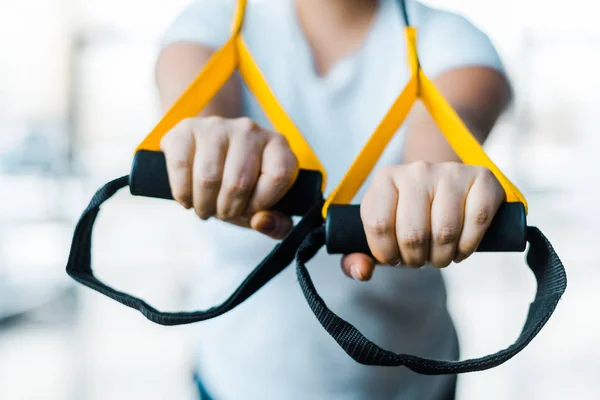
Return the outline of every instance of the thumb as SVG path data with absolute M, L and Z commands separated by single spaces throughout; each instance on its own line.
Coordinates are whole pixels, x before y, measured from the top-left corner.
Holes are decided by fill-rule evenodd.
M 361 253 L 355 253 L 353 254 L 347 255 L 342 258 L 342 269 L 347 276 L 359 281 L 366 281 L 370 280 L 373 274 L 376 264 L 375 260 L 373 258 Z
M 290 231 L 293 227 L 293 222 L 291 218 L 278 212 L 270 211 L 260 211 L 252 216 L 250 223 L 251 228 L 274 239 L 283 239 Z

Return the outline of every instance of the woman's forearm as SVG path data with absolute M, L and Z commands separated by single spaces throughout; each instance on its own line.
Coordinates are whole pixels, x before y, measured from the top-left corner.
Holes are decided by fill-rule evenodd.
M 158 57 L 156 68 L 156 80 L 162 109 L 164 113 L 170 108 L 203 68 L 215 51 L 205 46 L 189 43 L 175 43 L 165 48 Z M 242 105 L 241 98 L 241 88 L 238 75 L 234 74 L 199 115 L 217 115 L 229 118 L 235 118 L 241 116 Z

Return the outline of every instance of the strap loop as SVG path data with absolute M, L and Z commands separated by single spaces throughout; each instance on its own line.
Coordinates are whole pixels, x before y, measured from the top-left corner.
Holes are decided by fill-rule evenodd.
M 203 321 L 219 316 L 233 309 L 255 293 L 284 269 L 293 261 L 296 250 L 310 231 L 323 223 L 320 213 L 322 204 L 318 203 L 307 213 L 282 242 L 275 246 L 271 253 L 253 270 L 229 298 L 219 305 L 204 311 L 184 312 L 161 312 L 144 301 L 136 297 L 116 290 L 97 279 L 93 273 L 91 255 L 92 230 L 101 205 L 118 191 L 128 185 L 128 176 L 124 176 L 108 183 L 97 191 L 77 224 L 74 234 L 66 270 L 71 277 L 82 284 L 103 294 L 130 308 L 136 309 L 152 322 L 162 325 L 180 325 Z
M 549 319 L 565 290 L 567 281 L 563 265 L 549 242 L 537 228 L 532 227 L 528 228 L 528 238 L 530 245 L 528 256 L 528 263 L 535 276 L 537 283 L 537 291 L 535 299 L 531 305 L 522 332 L 514 344 L 494 354 L 475 359 L 460 361 L 451 361 L 435 360 L 404 354 L 399 354 L 383 349 L 369 340 L 355 327 L 332 312 L 317 292 L 305 264 L 325 243 L 324 227 L 319 227 L 309 234 L 298 250 L 296 259 L 298 280 L 308 304 L 323 327 L 344 350 L 348 355 L 361 364 L 377 366 L 404 366 L 420 374 L 430 375 L 455 374 L 486 370 L 502 364 L 523 350 L 540 331 Z
M 549 242 L 537 228 L 528 227 L 528 239 L 530 246 L 527 261 L 537 280 L 537 290 L 535 299 L 531 306 L 521 334 L 513 345 L 492 355 L 464 361 L 450 361 L 434 360 L 403 354 L 397 354 L 383 349 L 367 339 L 355 327 L 332 312 L 316 291 L 305 264 L 323 247 L 325 240 L 323 221 L 321 214 L 322 203 L 316 204 L 294 228 L 291 232 L 249 275 L 228 299 L 219 305 L 204 311 L 184 312 L 162 312 L 140 299 L 114 289 L 95 278 L 91 263 L 92 229 L 101 205 L 128 184 L 128 175 L 108 183 L 95 194 L 78 223 L 74 235 L 66 272 L 75 280 L 131 308 L 136 309 L 152 322 L 163 325 L 178 325 L 198 322 L 217 317 L 233 309 L 255 293 L 289 265 L 296 255 L 298 280 L 308 304 L 323 327 L 354 360 L 364 365 L 389 366 L 405 366 L 418 373 L 431 375 L 464 373 L 489 369 L 504 363 L 524 349 L 540 331 L 549 319 L 566 288 L 567 281 L 563 265 Z

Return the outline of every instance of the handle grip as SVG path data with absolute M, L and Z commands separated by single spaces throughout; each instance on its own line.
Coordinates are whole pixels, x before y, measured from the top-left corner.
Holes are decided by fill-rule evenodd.
M 329 254 L 343 254 L 358 253 L 371 254 L 367 241 L 361 218 L 359 205 L 333 205 L 329 207 L 326 222 L 326 246 Z M 476 252 L 524 252 L 527 241 L 527 226 L 525 209 L 523 203 L 502 203 Z
M 135 154 L 129 180 L 130 191 L 132 195 L 172 200 L 173 198 L 169 182 L 164 152 L 140 150 Z M 272 209 L 291 216 L 303 216 L 316 204 L 322 199 L 321 187 L 322 181 L 322 176 L 320 172 L 311 170 L 301 170 L 293 186 L 286 194 Z

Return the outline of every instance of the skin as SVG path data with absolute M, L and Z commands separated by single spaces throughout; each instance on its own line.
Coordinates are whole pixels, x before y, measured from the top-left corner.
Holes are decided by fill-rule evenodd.
M 342 260 L 342 270 L 348 276 L 360 281 L 369 281 L 377 265 L 419 267 L 429 264 L 442 268 L 465 259 L 475 251 L 506 194 L 496 179 L 487 169 L 462 165 L 423 106 L 417 104 L 409 117 L 403 157 L 405 164 L 382 168 L 377 173 L 362 202 L 361 215 L 370 248 L 375 259 L 362 254 L 346 255 Z M 161 146 L 166 158 L 170 182 L 175 199 L 186 208 L 193 208 L 201 219 L 214 217 L 241 226 L 248 227 L 274 238 L 283 238 L 293 225 L 288 217 L 266 210 L 277 202 L 293 184 L 298 172 L 298 163 L 282 135 L 264 129 L 242 115 L 240 78 L 235 74 L 199 116 L 183 121 L 164 137 Z M 359 47 L 371 24 L 377 7 L 376 0 L 297 0 L 297 12 L 305 35 L 312 48 L 315 72 L 325 76 L 336 62 Z M 480 142 L 484 141 L 509 100 L 509 86 L 504 77 L 496 71 L 481 67 L 466 67 L 449 71 L 432 79 Z M 198 73 L 214 51 L 196 44 L 176 43 L 163 50 L 157 62 L 156 77 L 162 105 L 166 111 Z

